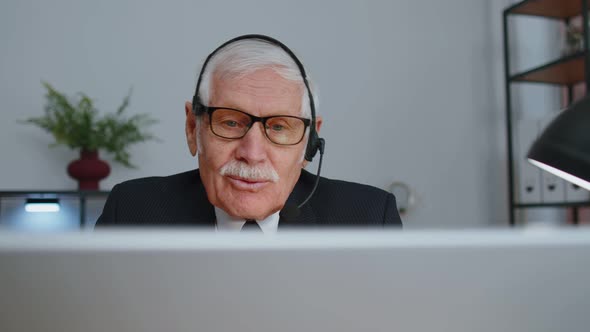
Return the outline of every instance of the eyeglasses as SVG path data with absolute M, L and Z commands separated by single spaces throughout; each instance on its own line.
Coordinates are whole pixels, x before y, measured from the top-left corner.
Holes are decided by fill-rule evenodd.
M 209 120 L 211 131 L 217 136 L 228 139 L 238 139 L 243 138 L 254 124 L 256 122 L 261 122 L 264 128 L 265 136 L 272 142 L 279 145 L 295 145 L 301 142 L 304 136 L 305 132 L 311 121 L 310 119 L 284 115 L 279 115 L 264 117 L 257 117 L 239 110 L 225 107 L 213 107 L 201 105 L 201 110 L 209 115 Z

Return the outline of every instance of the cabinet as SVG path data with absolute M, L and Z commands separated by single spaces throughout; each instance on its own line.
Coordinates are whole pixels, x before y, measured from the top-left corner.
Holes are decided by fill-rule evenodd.
M 516 198 L 519 190 L 515 184 L 516 176 L 517 162 L 522 162 L 525 157 L 522 153 L 515 155 L 515 145 L 514 134 L 516 129 L 514 124 L 511 85 L 524 83 L 539 84 L 548 84 L 567 88 L 569 104 L 573 101 L 573 89 L 576 84 L 583 83 L 590 88 L 590 64 L 588 16 L 588 0 L 524 0 L 505 9 L 503 13 L 503 29 L 505 74 L 507 153 L 509 211 L 509 222 L 511 226 L 516 224 L 516 211 L 520 209 L 526 209 L 544 207 L 563 207 L 572 209 L 572 219 L 575 224 L 578 220 L 578 209 L 583 206 L 590 206 L 590 199 L 584 199 L 577 201 L 557 201 L 553 202 L 531 201 L 524 202 Z M 583 24 L 583 47 L 578 51 L 561 57 L 543 65 L 520 72 L 512 73 L 510 66 L 509 28 L 509 18 L 524 15 L 535 16 L 553 20 L 558 20 L 567 25 L 573 18 L 581 16 Z

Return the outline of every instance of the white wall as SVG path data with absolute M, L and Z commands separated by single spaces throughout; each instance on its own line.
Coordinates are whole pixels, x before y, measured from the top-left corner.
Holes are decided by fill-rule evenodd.
M 132 161 L 141 167 L 132 171 L 113 164 L 112 174 L 101 183 L 105 190 L 126 179 L 154 175 L 167 175 L 196 167 L 196 160 L 191 158 L 185 144 L 183 103 L 192 97 L 196 73 L 204 57 L 226 39 L 245 33 L 261 33 L 275 36 L 297 51 L 320 88 L 320 113 L 325 119 L 322 135 L 328 142 L 322 175 L 370 184 L 385 189 L 394 181 L 404 181 L 414 189 L 418 198 L 416 208 L 403 217 L 407 227 L 463 227 L 507 223 L 503 126 L 504 105 L 497 78 L 502 58 L 501 39 L 497 25 L 501 20 L 502 1 L 469 0 L 427 1 L 231 1 L 15 1 L 0 2 L 0 97 L 3 109 L 0 113 L 0 189 L 73 189 L 77 185 L 65 172 L 66 164 L 78 154 L 63 147 L 47 149 L 52 138 L 38 129 L 17 124 L 17 120 L 41 114 L 44 101 L 41 80 L 47 80 L 60 90 L 72 93 L 82 91 L 94 97 L 100 110 L 113 111 L 130 87 L 134 88 L 130 112 L 148 112 L 161 120 L 153 129 L 163 142 L 137 145 L 132 151 Z

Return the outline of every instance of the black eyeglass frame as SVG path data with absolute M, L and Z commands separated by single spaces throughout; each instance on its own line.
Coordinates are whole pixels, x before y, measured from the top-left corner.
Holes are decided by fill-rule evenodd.
M 311 123 L 310 119 L 306 118 L 288 115 L 274 115 L 265 117 L 261 117 L 255 116 L 241 110 L 228 107 L 207 106 L 200 104 L 198 108 L 200 115 L 205 113 L 209 115 L 209 126 L 212 133 L 217 136 L 222 138 L 229 139 L 241 139 L 246 135 L 256 122 L 260 122 L 263 126 L 263 131 L 268 140 L 274 144 L 284 146 L 291 146 L 299 144 L 303 139 L 307 130 Z M 227 137 L 220 135 L 214 131 L 212 124 L 212 116 L 215 111 L 220 109 L 236 111 L 245 115 L 249 117 L 251 121 L 247 129 L 242 136 L 238 137 Z M 266 123 L 269 119 L 276 118 L 286 118 L 284 117 L 291 118 L 301 120 L 304 124 L 304 129 L 300 138 L 296 143 L 285 144 L 276 142 L 271 139 L 266 129 Z

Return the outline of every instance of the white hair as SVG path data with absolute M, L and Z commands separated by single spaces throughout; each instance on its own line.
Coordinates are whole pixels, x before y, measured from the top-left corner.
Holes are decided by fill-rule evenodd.
M 301 116 L 311 118 L 311 113 L 309 97 L 303 81 L 300 70 L 294 60 L 283 49 L 276 45 L 260 39 L 245 39 L 230 44 L 220 50 L 212 57 L 204 70 L 198 93 L 203 104 L 208 105 L 210 97 L 213 93 L 213 86 L 212 82 L 214 76 L 220 79 L 225 79 L 242 77 L 246 75 L 261 69 L 271 68 L 284 79 L 296 82 L 301 88 L 302 93 L 301 110 Z M 318 106 L 315 88 L 308 76 L 308 83 L 314 95 L 314 104 L 316 111 Z

